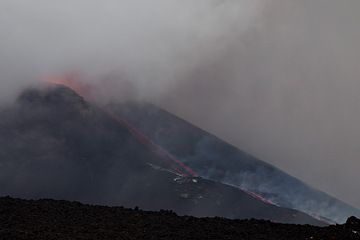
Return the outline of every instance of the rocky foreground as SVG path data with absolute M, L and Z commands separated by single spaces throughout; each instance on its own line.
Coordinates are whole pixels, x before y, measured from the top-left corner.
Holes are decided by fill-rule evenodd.
M 223 218 L 198 218 L 186 216 L 179 216 L 170 211 L 150 212 L 137 209 L 128 209 L 120 207 L 90 206 L 76 202 L 49 200 L 24 200 L 5 197 L 0 199 L 0 239 L 28 239 L 45 240 L 58 239 L 112 239 L 203 239 L 272 239 L 276 240 L 287 239 L 360 239 L 360 220 L 352 217 L 343 225 L 336 225 L 325 227 L 318 227 L 307 225 L 299 225 L 281 224 L 260 220 L 231 220 Z

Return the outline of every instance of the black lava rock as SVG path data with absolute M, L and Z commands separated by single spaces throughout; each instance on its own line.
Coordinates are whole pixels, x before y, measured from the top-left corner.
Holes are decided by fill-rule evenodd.
M 320 239 L 360 239 L 360 235 L 352 228 L 359 226 L 359 219 L 351 217 L 345 225 L 334 225 L 327 227 L 319 227 L 307 225 L 297 225 L 273 223 L 269 221 L 259 220 L 231 220 L 224 218 L 198 218 L 186 216 L 179 216 L 171 212 L 164 211 L 154 212 L 130 209 L 119 207 L 94 206 L 82 204 L 78 202 L 58 201 L 48 199 L 42 200 L 24 200 L 5 197 L 0 199 L 0 239 L 54 240 L 77 239 L 97 240 L 136 239 L 176 240 L 191 239 L 249 239 L 253 240 L 260 239 L 278 240 L 305 239 L 313 240 Z

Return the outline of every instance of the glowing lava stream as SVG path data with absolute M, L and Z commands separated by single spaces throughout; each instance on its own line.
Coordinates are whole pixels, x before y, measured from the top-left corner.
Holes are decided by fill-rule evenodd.
M 160 146 L 154 142 L 137 128 L 130 124 L 129 122 L 110 112 L 107 112 L 111 118 L 115 120 L 122 126 L 129 130 L 129 131 L 138 141 L 144 145 L 148 146 L 150 149 L 164 160 L 168 162 L 173 169 L 179 174 L 186 177 L 195 177 L 199 176 L 189 167 L 176 158 L 165 150 Z M 239 188 L 240 190 L 254 198 L 267 204 L 277 206 L 276 204 L 260 195 L 254 192 L 241 188 Z
M 267 204 L 272 205 L 279 206 L 273 202 L 270 200 L 269 200 L 258 194 L 242 188 L 239 188 L 243 191 L 249 195 Z
M 165 162 L 169 164 L 173 170 L 174 170 L 179 174 L 186 177 L 197 177 L 198 175 L 195 171 L 169 153 L 160 146 L 153 141 L 147 136 L 139 129 L 126 120 L 114 113 L 109 111 L 104 111 L 115 121 L 120 125 L 125 128 L 142 144 L 146 146 L 153 152 L 162 158 Z M 87 85 L 81 83 L 71 78 L 52 77 L 47 80 L 48 83 L 58 85 L 62 85 L 71 89 L 80 95 L 85 98 L 91 91 L 91 87 Z M 236 187 L 245 193 L 258 200 L 270 205 L 278 205 L 256 193 L 245 189 L 234 186 Z
M 165 150 L 160 146 L 155 143 L 138 129 L 136 128 L 127 121 L 114 114 L 115 113 L 108 112 L 109 115 L 120 124 L 124 127 L 128 129 L 133 136 L 141 143 L 146 146 L 150 148 L 150 150 L 159 156 L 164 160 L 170 163 L 172 168 L 178 173 L 184 176 L 190 176 L 194 177 L 198 176 L 191 168 L 187 166 L 168 152 Z

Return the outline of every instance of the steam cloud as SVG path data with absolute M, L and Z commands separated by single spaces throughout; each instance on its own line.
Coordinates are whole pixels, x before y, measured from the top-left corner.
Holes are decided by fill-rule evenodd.
M 356 0 L 341 2 L 334 0 L 314 0 L 292 1 L 270 0 L 227 0 L 223 1 L 213 0 L 155 0 L 91 1 L 77 0 L 51 1 L 1 0 L 0 5 L 0 98 L 3 102 L 11 99 L 18 90 L 49 75 L 72 71 L 84 73 L 89 82 L 94 83 L 99 76 L 111 76 L 101 82 L 107 96 L 116 97 L 123 92 L 118 80 L 131 82 L 140 97 L 154 102 L 231 142 L 239 147 L 348 202 L 360 206 L 360 196 L 357 192 L 359 146 L 360 131 L 357 126 L 360 121 L 359 97 L 360 53 L 357 44 L 360 39 L 358 12 L 360 2 Z
M 6 87 L 16 85 L 24 79 L 37 79 L 53 74 L 62 74 L 67 71 L 75 71 L 87 75 L 87 81 L 105 75 L 115 75 L 121 78 L 131 79 L 132 83 L 145 96 L 163 94 L 182 74 L 186 73 L 199 63 L 215 57 L 223 52 L 227 47 L 229 41 L 234 41 L 235 36 L 228 38 L 232 34 L 237 35 L 247 29 L 251 23 L 259 7 L 258 1 L 243 0 L 239 1 L 230 1 L 204 0 L 196 1 L 158 0 L 152 1 L 138 0 L 134 1 L 126 0 L 119 1 L 111 0 L 105 2 L 98 0 L 87 1 L 81 0 L 66 0 L 61 3 L 43 0 L 30 1 L 20 0 L 14 1 L 6 0 L 0 2 L 0 29 L 2 36 L 0 48 L 1 52 L 1 77 Z

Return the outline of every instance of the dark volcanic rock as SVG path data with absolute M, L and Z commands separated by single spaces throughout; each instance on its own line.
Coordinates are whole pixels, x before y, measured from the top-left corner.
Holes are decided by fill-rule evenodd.
M 355 231 L 358 231 L 360 234 L 360 219 L 357 218 L 353 216 L 347 219 L 346 224 L 345 223 L 346 228 L 351 229 Z
M 351 218 L 346 225 L 336 225 L 322 228 L 308 225 L 299 225 L 277 224 L 261 220 L 231 220 L 223 218 L 198 218 L 186 216 L 180 217 L 171 211 L 149 212 L 136 209 L 128 209 L 121 207 L 110 207 L 85 205 L 75 202 L 47 200 L 28 201 L 6 197 L 0 199 L 0 239 L 23 240 L 49 240 L 86 239 L 90 240 L 141 239 L 152 239 L 156 240 L 165 239 L 173 240 L 194 239 L 204 240 L 209 239 L 216 239 L 273 240 L 297 240 L 336 239 L 343 240 L 360 239 L 359 233 L 352 228 L 353 223 L 358 223 L 359 219 Z

